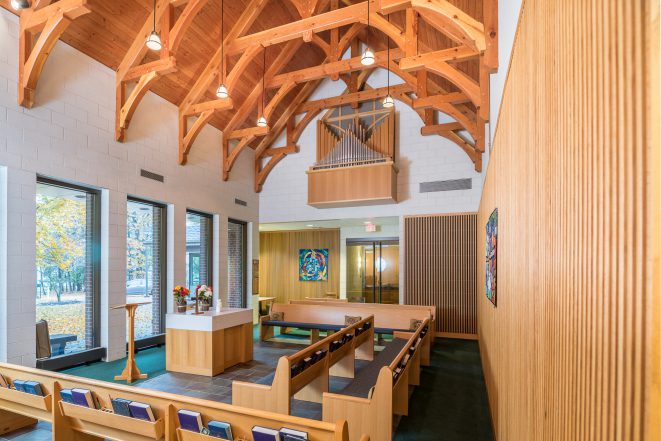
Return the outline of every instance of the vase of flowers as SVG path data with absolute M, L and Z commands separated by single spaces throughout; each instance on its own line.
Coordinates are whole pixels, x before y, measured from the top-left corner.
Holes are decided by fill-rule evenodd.
M 185 313 L 187 308 L 186 298 L 190 292 L 188 288 L 178 285 L 173 289 L 173 293 L 177 307 L 177 312 L 181 313 Z
M 213 293 L 211 287 L 206 285 L 198 285 L 196 290 L 199 301 L 201 311 L 208 311 L 210 307 Z

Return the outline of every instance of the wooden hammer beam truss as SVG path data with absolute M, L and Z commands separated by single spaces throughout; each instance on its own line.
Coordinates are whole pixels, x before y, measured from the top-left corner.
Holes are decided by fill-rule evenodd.
M 451 125 L 444 125 L 442 130 L 424 131 L 451 140 L 466 152 L 477 170 L 481 169 L 484 121 L 488 120 L 488 98 L 482 80 L 489 77 L 480 75 L 480 81 L 475 80 L 457 68 L 453 63 L 471 59 L 479 59 L 481 64 L 486 64 L 487 53 L 493 50 L 493 38 L 485 35 L 484 26 L 445 0 L 412 1 L 390 0 L 371 0 L 373 4 L 369 24 L 388 36 L 392 42 L 390 65 L 391 71 L 405 80 L 405 84 L 391 88 L 393 96 L 414 108 L 421 116 L 426 125 L 436 127 L 435 111 L 444 113 L 457 120 Z M 320 65 L 285 73 L 269 72 L 266 76 L 266 88 L 277 90 L 272 99 L 265 107 L 264 113 L 270 123 L 267 133 L 250 131 L 230 149 L 230 137 L 223 144 L 223 178 L 227 180 L 239 153 L 248 148 L 255 148 L 255 190 L 260 191 L 266 178 L 275 165 L 287 155 L 298 151 L 297 141 L 306 125 L 327 106 L 350 104 L 354 105 L 369 98 L 386 96 L 383 90 L 362 91 L 354 85 L 359 71 L 365 70 L 356 51 L 351 58 L 342 60 L 341 55 L 360 37 L 366 26 L 367 1 L 340 7 L 338 2 L 331 0 L 327 12 L 305 15 L 300 20 L 250 35 L 238 37 L 226 46 L 228 54 L 245 54 L 253 49 L 297 41 L 310 42 L 318 47 L 327 55 Z M 420 54 L 417 42 L 418 22 L 421 18 L 456 42 L 458 47 Z M 350 92 L 336 98 L 310 103 L 305 102 L 322 78 L 340 79 L 346 80 Z M 224 130 L 225 134 L 236 133 L 249 114 L 253 114 L 262 91 L 259 83 Z M 427 75 L 415 75 L 430 72 L 446 79 L 458 88 L 460 92 L 429 91 Z M 401 10 L 406 10 L 406 22 L 403 30 L 387 21 L 386 14 Z M 269 119 L 286 97 L 288 104 L 274 123 Z M 285 130 L 287 142 L 284 147 L 273 148 L 272 144 Z M 387 53 L 376 52 L 376 64 L 385 68 Z M 321 31 L 331 31 L 327 41 L 318 36 Z M 293 118 L 299 113 L 306 113 L 297 125 Z M 471 102 L 478 110 L 478 115 L 465 106 Z M 343 38 L 340 34 L 340 27 L 348 27 Z M 303 85 L 292 99 L 290 92 Z M 189 112 L 194 104 L 184 102 Z M 471 141 L 458 133 L 470 134 Z M 187 152 L 191 147 L 183 137 Z M 492 18 L 491 29 L 496 29 Z M 497 0 L 484 0 L 493 3 Z
M 116 112 L 115 137 L 117 141 L 123 142 L 132 117 L 142 99 L 152 86 L 162 76 L 174 72 L 176 68 L 176 53 L 185 34 L 197 14 L 209 0 L 157 0 L 156 9 L 151 12 L 145 21 L 119 66 L 116 75 Z M 153 29 L 154 16 L 159 25 L 162 44 L 159 59 L 150 63 L 140 64 L 146 55 L 148 50 L 145 44 L 147 38 Z M 178 19 L 173 24 L 174 8 L 185 5 Z M 128 87 L 133 83 L 133 89 L 128 93 Z
M 369 0 L 353 3 L 340 0 L 289 0 L 300 14 L 299 20 L 248 35 L 244 35 L 263 11 L 269 0 L 251 0 L 224 39 L 225 56 L 239 56 L 230 73 L 221 71 L 222 53 L 220 45 L 179 107 L 179 163 L 185 164 L 194 141 L 216 112 L 232 110 L 233 114 L 223 131 L 223 178 L 228 179 L 233 165 L 242 151 L 249 147 L 255 150 L 255 190 L 260 191 L 270 171 L 287 155 L 298 151 L 297 142 L 306 126 L 325 108 L 347 104 L 355 106 L 362 101 L 381 98 L 387 93 L 383 88 L 361 90 L 373 67 L 387 67 L 405 83 L 391 87 L 390 92 L 394 97 L 415 109 L 425 124 L 422 134 L 441 136 L 455 143 L 466 152 L 479 171 L 484 147 L 484 125 L 488 118 L 488 75 L 497 68 L 497 0 L 484 0 L 484 23 L 479 22 L 446 0 Z M 157 0 L 155 10 L 150 13 L 118 67 L 116 79 L 116 139 L 122 141 L 134 113 L 145 94 L 159 78 L 177 69 L 177 50 L 193 20 L 210 0 Z M 61 0 L 53 4 L 48 0 L 35 0 L 31 8 L 22 12 L 19 57 L 19 104 L 30 108 L 34 102 L 34 90 L 45 61 L 57 40 L 72 20 L 90 11 L 85 0 Z M 255 112 L 264 91 L 260 81 L 237 109 L 231 99 L 208 99 L 210 87 L 224 78 L 231 95 L 234 89 L 253 60 L 267 47 L 282 44 L 281 51 L 266 71 L 266 90 L 275 89 L 275 94 L 263 110 L 270 123 L 267 128 L 243 127 L 247 118 Z M 384 51 L 376 52 L 376 65 L 366 69 L 360 62 L 358 41 L 366 38 L 368 2 L 371 2 L 369 22 L 371 27 L 388 37 L 391 43 L 390 61 Z M 457 43 L 457 47 L 422 53 L 417 33 L 420 19 Z M 326 56 L 321 64 L 292 72 L 282 72 L 304 42 L 316 45 Z M 347 82 L 347 90 L 342 96 L 305 103 L 324 77 Z M 163 45 L 158 60 L 142 64 L 147 51 L 145 41 L 152 29 L 154 16 Z M 478 81 L 463 72 L 454 63 L 470 59 L 479 59 L 480 73 Z M 458 92 L 442 90 L 428 75 L 429 71 L 457 87 Z M 406 19 L 402 29 L 389 21 L 388 14 L 404 10 Z M 436 111 L 455 119 L 452 123 L 436 124 Z M 274 148 L 272 144 L 286 130 L 286 146 Z M 352 58 L 341 59 L 350 47 Z M 372 42 L 373 47 L 383 49 L 384 43 Z M 175 8 L 183 8 L 175 21 Z M 294 117 L 302 113 L 302 119 L 296 124 Z M 277 110 L 279 115 L 276 121 L 270 121 Z M 328 30 L 327 42 L 321 35 Z
M 31 7 L 22 11 L 20 15 L 19 58 L 18 104 L 30 109 L 34 104 L 34 97 L 37 84 L 45 63 L 57 41 L 73 20 L 90 12 L 87 0 L 62 0 L 54 4 L 44 0 L 33 2 Z

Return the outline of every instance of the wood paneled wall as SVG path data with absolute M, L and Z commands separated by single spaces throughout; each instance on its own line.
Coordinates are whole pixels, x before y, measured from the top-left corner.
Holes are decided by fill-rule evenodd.
M 659 382 L 651 379 L 649 366 L 652 344 L 659 345 L 658 335 L 649 334 L 655 325 L 658 333 L 658 289 L 649 283 L 652 257 L 658 258 L 658 243 L 649 244 L 653 222 L 658 230 L 659 218 L 651 219 L 651 177 L 659 173 L 658 138 L 650 140 L 652 124 L 649 99 L 658 101 L 658 73 L 650 78 L 651 64 L 658 64 L 658 53 L 646 53 L 648 39 L 658 40 L 658 28 L 653 34 L 648 22 L 658 23 L 658 2 L 644 0 L 525 0 L 479 211 L 477 232 L 478 328 L 482 358 L 496 438 L 501 441 L 536 440 L 659 440 L 660 408 L 650 406 L 650 397 L 658 395 Z M 485 226 L 492 209 L 498 208 L 497 308 L 485 296 Z M 652 154 L 658 160 L 652 165 L 648 162 Z
M 260 232 L 260 288 L 259 292 L 261 296 L 273 296 L 277 298 L 276 302 L 285 303 L 292 299 L 303 299 L 307 297 L 324 297 L 329 291 L 339 296 L 340 256 L 340 234 L 339 229 L 321 229 L 316 230 Z M 316 282 L 308 281 L 299 281 L 298 268 L 299 249 L 307 248 L 322 249 L 326 247 L 329 251 L 329 263 L 328 280 Z
M 475 294 L 475 273 L 476 269 L 475 246 L 477 215 L 472 214 L 420 216 L 404 217 L 404 269 L 405 287 L 404 296 L 406 304 L 436 305 L 437 309 L 436 331 L 445 336 L 473 337 L 477 332 Z

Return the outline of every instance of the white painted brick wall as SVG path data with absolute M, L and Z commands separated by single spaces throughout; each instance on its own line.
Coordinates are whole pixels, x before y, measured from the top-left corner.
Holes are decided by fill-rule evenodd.
M 227 217 L 251 221 L 253 235 L 257 232 L 259 198 L 253 191 L 253 157 L 251 151 L 242 154 L 234 168 L 229 183 L 221 180 L 220 132 L 208 126 L 202 131 L 189 156 L 188 166 L 178 166 L 177 108 L 154 94 L 147 94 L 137 110 L 123 144 L 114 141 L 114 72 L 63 43 L 58 43 L 47 61 L 37 88 L 35 106 L 30 110 L 17 106 L 18 18 L 6 10 L 0 11 L 0 166 L 6 167 L 7 186 L 0 189 L 0 201 L 6 200 L 7 208 L 4 214 L 0 202 L 0 360 L 29 365 L 35 364 L 35 206 L 36 176 L 41 175 L 103 189 L 104 201 L 103 226 L 105 247 L 102 260 L 102 341 L 108 348 L 108 360 L 125 356 L 125 319 L 123 311 L 108 311 L 107 306 L 124 302 L 126 269 L 126 197 L 130 195 L 169 204 L 173 224 L 170 229 L 168 264 L 168 292 L 174 283 L 183 283 L 185 275 L 185 210 L 191 208 L 218 214 L 220 219 L 219 258 L 213 265 L 221 284 L 216 287 L 221 297 L 226 294 L 227 254 L 226 245 Z M 165 184 L 139 177 L 140 167 L 166 176 Z M 253 238 L 249 258 L 258 252 L 258 240 Z M 235 196 L 248 202 L 248 207 L 234 205 Z M 6 218 L 7 243 L 2 242 L 2 231 Z

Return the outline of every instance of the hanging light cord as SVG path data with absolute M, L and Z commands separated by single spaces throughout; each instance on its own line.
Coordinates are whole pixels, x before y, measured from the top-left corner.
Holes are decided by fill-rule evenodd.
M 224 0 L 221 0 L 221 36 L 220 34 L 221 42 L 221 84 L 224 84 L 225 77 L 225 73 L 224 62 L 225 61 L 224 54 Z
M 156 0 L 154 0 L 153 23 L 153 30 L 155 33 L 156 29 Z
M 265 71 L 266 51 L 266 45 L 263 50 L 263 66 L 262 87 L 262 117 L 266 118 L 265 117 L 264 113 L 265 103 Z
M 387 36 L 387 93 L 389 97 L 390 95 L 390 38 L 391 37 Z M 388 14 L 388 22 L 390 22 L 390 17 Z
M 367 20 L 368 18 L 367 27 L 367 39 L 366 37 L 367 43 L 367 47 L 369 50 L 370 34 L 370 4 L 371 0 L 368 0 L 367 13 Z

